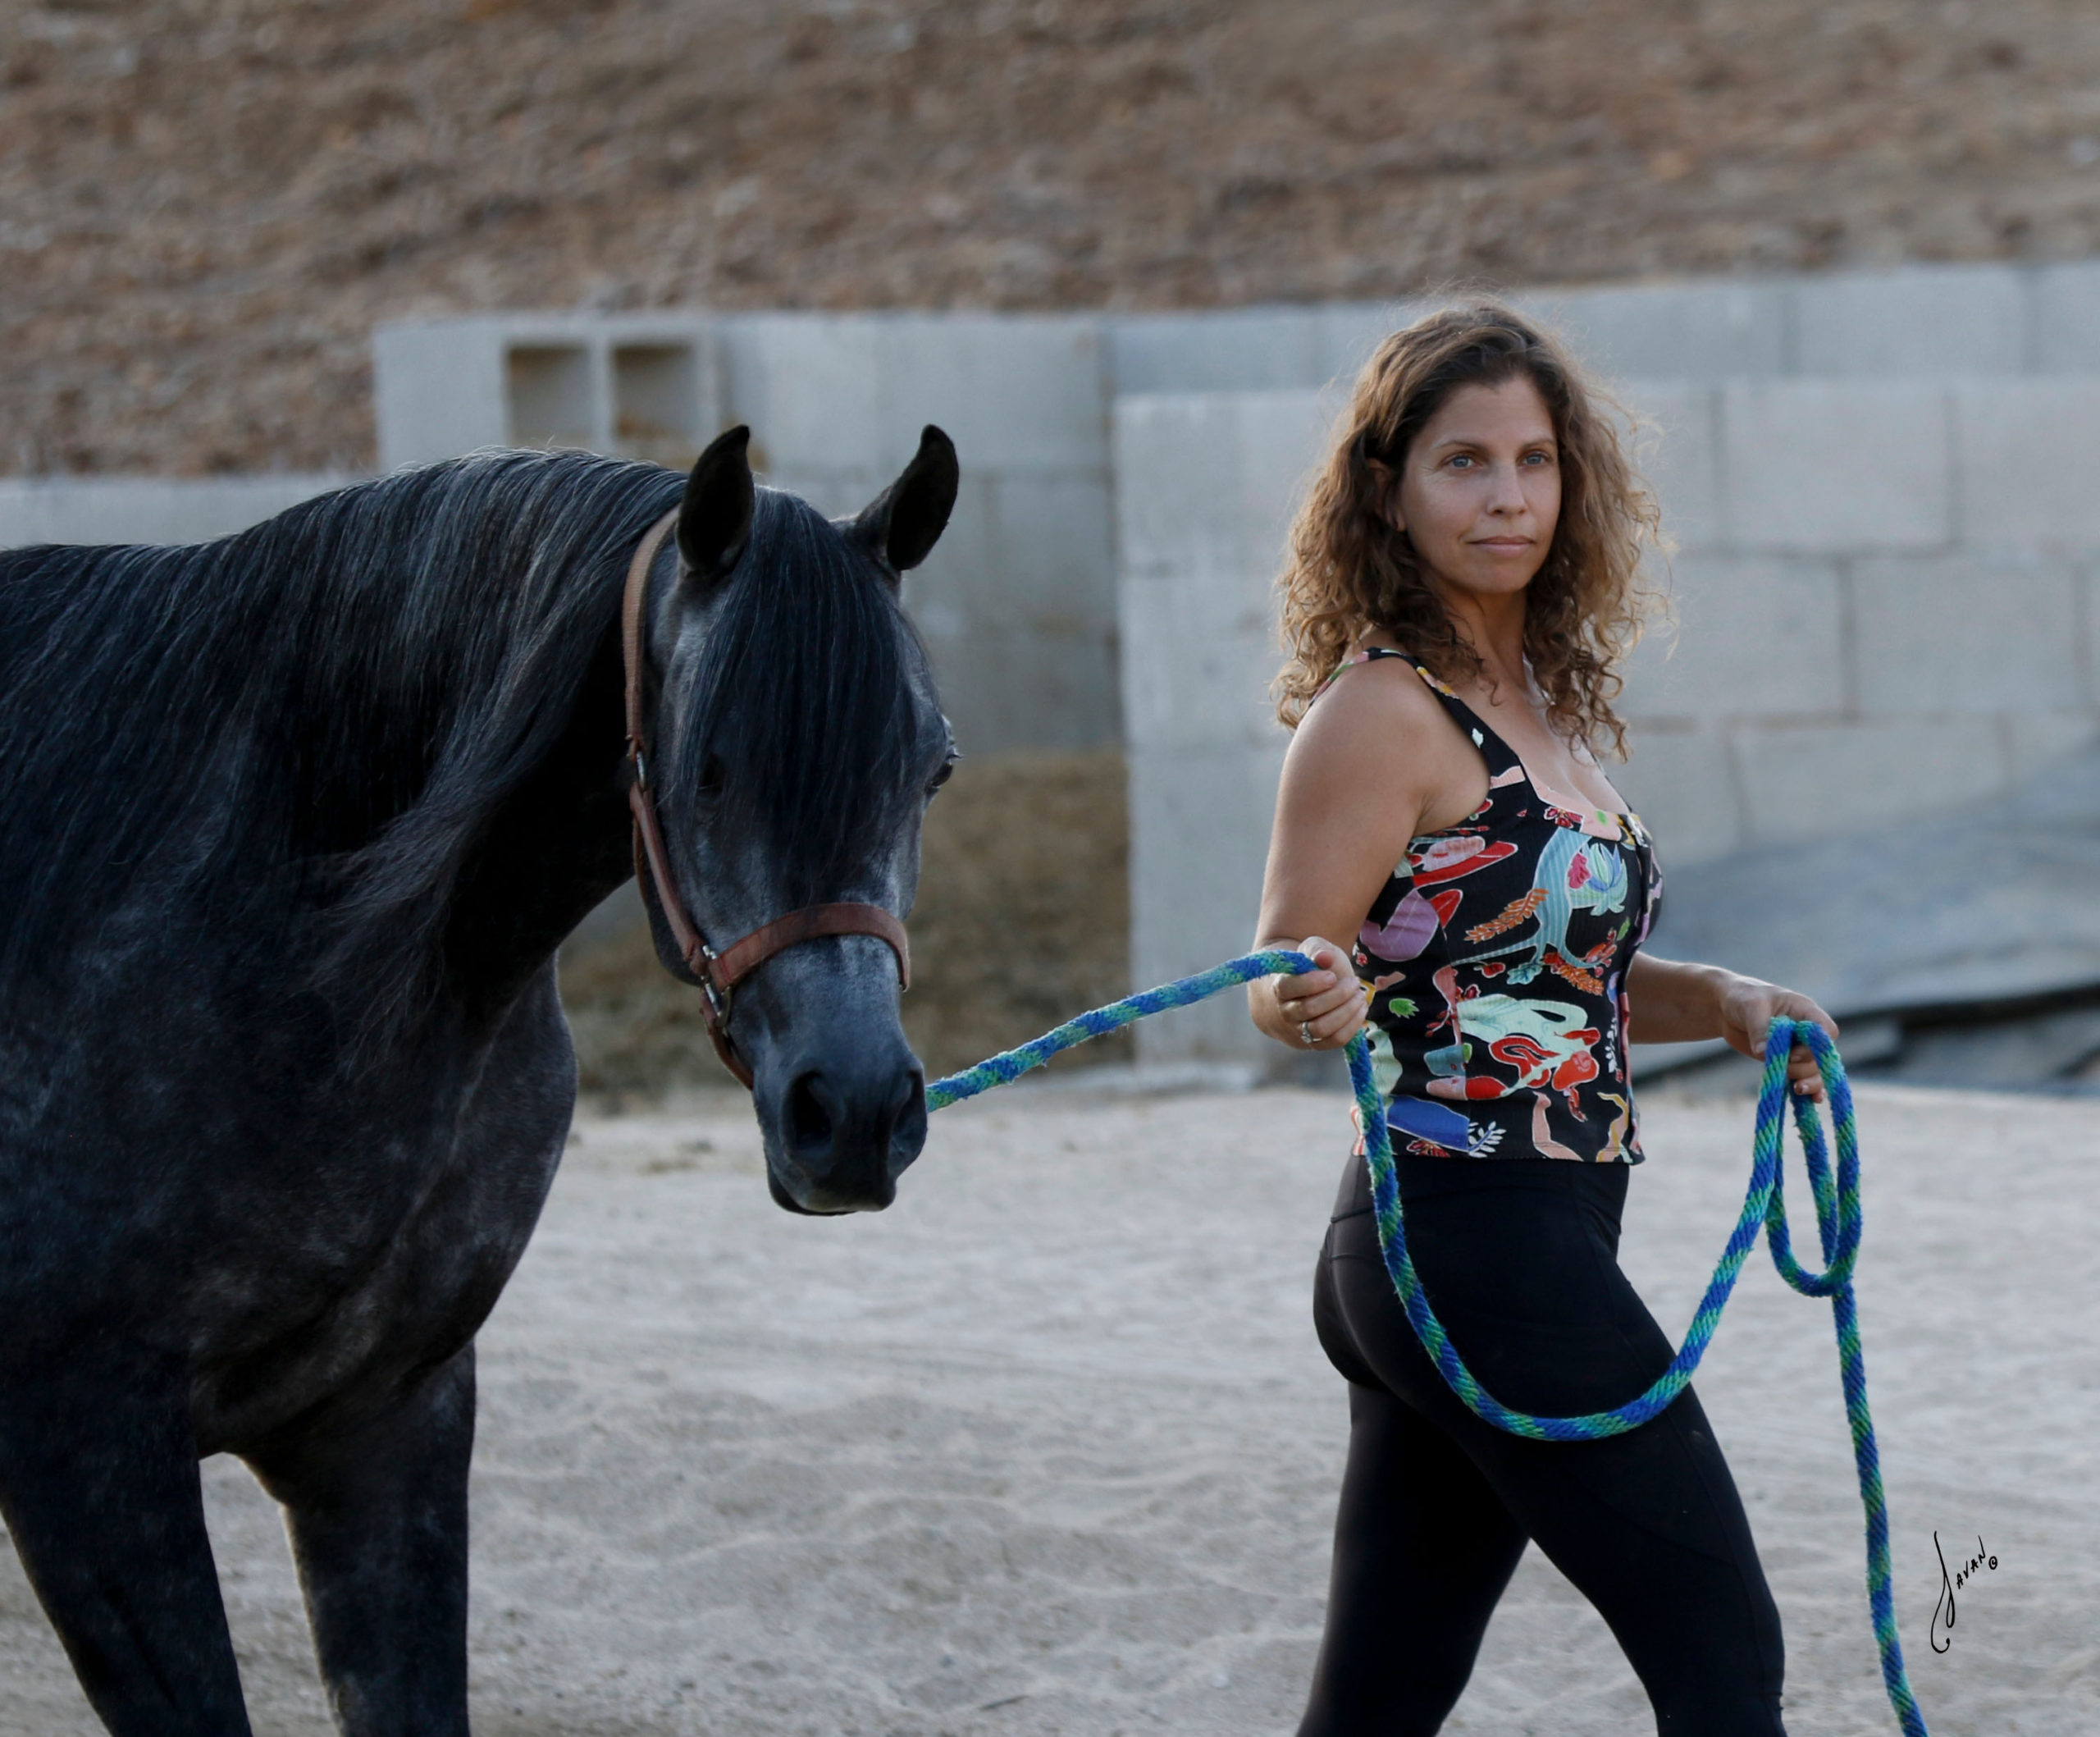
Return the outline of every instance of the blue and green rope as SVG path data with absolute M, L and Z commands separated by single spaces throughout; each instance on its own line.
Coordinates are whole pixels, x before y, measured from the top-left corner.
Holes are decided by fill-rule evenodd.
M 1486 1392 L 1465 1364 L 1427 1300 L 1408 1250 L 1384 1103 L 1373 1081 L 1368 1044 L 1360 1032 L 1346 1051 L 1369 1168 L 1376 1224 L 1385 1264 L 1414 1332 L 1450 1387 L 1476 1416 L 1509 1433 L 1545 1441 L 1586 1441 L 1629 1432 L 1657 1416 L 1684 1390 L 1703 1356 L 1761 1227 L 1774 1262 L 1785 1282 L 1801 1294 L 1832 1298 L 1845 1401 L 1865 1514 L 1869 1598 L 1884 1684 L 1904 1737 L 1926 1737 L 1926 1727 L 1907 1679 L 1893 1607 L 1887 1507 L 1870 1411 L 1851 1280 L 1861 1234 L 1857 1128 L 1848 1081 L 1835 1046 L 1818 1026 L 1779 1017 L 1769 1028 L 1757 1108 L 1751 1174 L 1743 1207 L 1683 1341 L 1668 1368 L 1645 1392 L 1613 1409 L 1576 1417 L 1541 1418 L 1511 1410 Z M 928 1109 L 937 1110 L 1008 1082 L 1065 1050 L 1160 1012 L 1191 1004 L 1254 978 L 1316 970 L 1311 959 L 1291 949 L 1258 951 L 1081 1015 L 1042 1036 L 927 1087 Z M 1784 1204 L 1783 1154 L 1786 1105 L 1791 1098 L 1815 1203 L 1824 1270 L 1807 1272 L 1793 1255 Z M 1828 1090 L 1838 1151 L 1834 1175 L 1813 1102 L 1787 1090 L 1787 1059 L 1796 1040 L 1810 1049 Z

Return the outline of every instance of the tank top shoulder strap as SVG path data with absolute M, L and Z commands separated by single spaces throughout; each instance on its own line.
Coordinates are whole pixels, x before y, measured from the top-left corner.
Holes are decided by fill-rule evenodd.
M 1491 779 L 1500 783 L 1513 769 L 1522 772 L 1522 758 L 1449 688 L 1418 659 L 1409 653 L 1390 647 L 1371 647 L 1362 648 L 1348 661 L 1351 664 L 1389 658 L 1400 660 L 1408 664 L 1432 693 L 1460 730 L 1481 753 Z

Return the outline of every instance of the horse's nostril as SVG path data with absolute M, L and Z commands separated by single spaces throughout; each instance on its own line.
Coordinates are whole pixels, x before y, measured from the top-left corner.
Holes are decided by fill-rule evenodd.
M 805 1072 L 794 1081 L 788 1095 L 787 1114 L 788 1143 L 797 1156 L 816 1156 L 829 1151 L 837 1121 L 821 1087 L 819 1074 Z
M 894 1157 L 902 1155 L 906 1163 L 916 1155 L 919 1145 L 924 1137 L 926 1118 L 924 1075 L 915 1067 L 905 1072 L 896 1096 L 883 1119 L 883 1142 Z M 899 1154 L 898 1147 L 909 1147 L 908 1152 Z

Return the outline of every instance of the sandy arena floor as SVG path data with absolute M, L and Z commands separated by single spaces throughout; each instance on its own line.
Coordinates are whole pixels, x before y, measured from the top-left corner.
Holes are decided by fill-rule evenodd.
M 944 1113 L 896 1209 L 881 1217 L 819 1224 L 782 1215 L 765 1197 L 747 1109 L 584 1124 L 528 1257 L 483 1337 L 472 1640 L 477 1725 L 482 1735 L 651 1732 L 873 1737 L 1288 1732 L 1294 1725 L 1317 1634 L 1344 1421 L 1343 1388 L 1317 1351 L 1307 1313 L 1309 1273 L 1340 1163 L 1342 1102 L 1303 1091 L 1146 1099 L 1076 1085 L 1014 1091 Z M 2100 1728 L 2100 1145 L 2091 1104 L 1879 1089 L 1861 1094 L 1868 1216 L 1862 1318 L 1894 1522 L 1898 1605 L 1916 1686 L 1936 1736 L 2088 1737 Z M 1698 1383 L 1737 1470 L 1787 1623 L 1796 1737 L 1888 1731 L 1863 1594 L 1859 1519 L 1826 1308 L 1786 1292 L 1759 1250 Z M 1600 1621 L 1533 1552 L 1499 1614 L 1452 1731 L 1616 1737 L 1650 1728 L 1641 1694 Z M 1652 1099 L 1624 1259 L 1665 1326 L 1680 1332 L 1733 1217 L 1747 1167 L 1748 1107 Z M 205 1474 L 224 1580 L 258 1732 L 326 1730 L 276 1515 L 238 1464 L 218 1460 Z M 97 1730 L 11 1556 L 0 1562 L 0 1733 L 49 1737 Z M 1938 1528 L 1952 1556 L 1979 1533 L 2000 1563 L 1962 1593 L 1949 1652 L 1929 1651 Z

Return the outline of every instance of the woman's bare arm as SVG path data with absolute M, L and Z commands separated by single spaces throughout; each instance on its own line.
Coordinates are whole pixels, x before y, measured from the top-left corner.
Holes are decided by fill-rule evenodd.
M 1808 996 L 1714 966 L 1669 961 L 1641 952 L 1628 970 L 1627 989 L 1631 1012 L 1630 1040 L 1644 1043 L 1687 1041 L 1720 1037 L 1740 1053 L 1755 1058 L 1762 1056 L 1764 1035 L 1773 1017 L 1782 1014 L 1819 1025 L 1833 1040 L 1839 1033 L 1836 1022 Z M 1793 1046 L 1788 1072 L 1796 1090 L 1819 1099 L 1824 1095 L 1815 1058 L 1805 1044 Z
M 1249 985 L 1249 1012 L 1258 1030 L 1292 1048 L 1338 1046 L 1364 1022 L 1365 999 L 1350 967 L 1349 950 L 1372 903 L 1422 825 L 1424 814 L 1454 807 L 1462 815 L 1480 799 L 1465 800 L 1468 778 L 1485 788 L 1486 772 L 1408 664 L 1391 659 L 1352 667 L 1306 715 L 1285 756 L 1266 874 L 1256 946 L 1300 948 L 1324 967 L 1312 973 L 1262 980 Z

